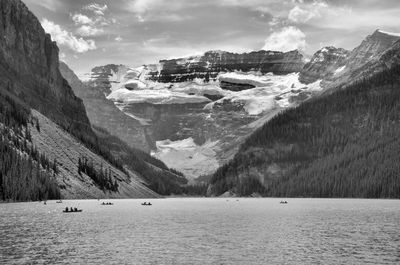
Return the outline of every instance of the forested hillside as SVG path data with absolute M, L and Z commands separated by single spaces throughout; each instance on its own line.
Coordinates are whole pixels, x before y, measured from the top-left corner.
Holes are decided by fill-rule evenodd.
M 256 192 L 266 196 L 345 197 L 384 198 L 400 198 L 400 65 L 328 95 L 311 100 L 297 107 L 286 111 L 278 115 L 249 137 L 233 160 L 219 169 L 212 177 L 208 193 L 212 195 L 219 195 L 229 190 L 239 195 L 246 196 Z
M 11 97 L 0 93 L 0 200 L 7 201 L 17 201 L 38 200 L 55 199 L 60 198 L 60 191 L 54 176 L 58 173 L 56 160 L 50 162 L 45 153 L 40 153 L 32 143 L 32 139 L 28 127 L 28 123 L 33 124 L 36 128 L 40 129 L 40 124 L 30 115 L 30 111 L 24 106 Z
M 148 187 L 159 194 L 163 195 L 180 194 L 186 191 L 182 188 L 187 184 L 187 179 L 179 172 L 170 169 L 161 161 L 153 157 L 149 154 L 140 150 L 129 146 L 117 137 L 110 135 L 104 128 L 94 127 L 94 131 L 102 145 L 108 149 L 113 155 L 115 157 L 128 168 L 133 171 L 138 173 L 146 182 Z

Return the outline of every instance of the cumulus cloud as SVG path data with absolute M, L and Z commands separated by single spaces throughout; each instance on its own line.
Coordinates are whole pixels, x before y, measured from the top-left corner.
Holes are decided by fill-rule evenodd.
M 95 41 L 91 40 L 85 40 L 82 38 L 78 38 L 71 33 L 63 29 L 58 25 L 53 22 L 48 20 L 44 18 L 41 22 L 42 26 L 46 32 L 50 34 L 53 40 L 57 42 L 59 45 L 67 47 L 72 50 L 79 53 L 83 53 L 88 51 L 97 49 Z
M 84 7 L 83 9 L 86 10 L 94 12 L 97 15 L 104 15 L 104 13 L 108 8 L 109 7 L 105 4 L 102 6 L 96 3 L 92 3 Z
M 72 15 L 72 19 L 76 25 L 83 25 L 92 24 L 94 23 L 93 19 L 92 19 L 85 15 L 79 13 Z
M 78 27 L 75 32 L 77 35 L 86 37 L 93 36 L 97 36 L 105 33 L 104 27 L 116 22 L 115 18 L 110 20 L 105 17 L 105 12 L 109 7 L 105 4 L 102 6 L 96 3 L 93 3 L 82 7 L 81 10 L 84 14 L 80 13 L 70 14 L 71 18 L 74 23 Z
M 265 41 L 265 44 L 262 49 L 266 50 L 281 51 L 285 52 L 298 49 L 300 50 L 304 50 L 306 46 L 306 39 L 305 41 L 306 36 L 301 30 L 292 26 L 282 28 L 280 31 L 273 32 Z

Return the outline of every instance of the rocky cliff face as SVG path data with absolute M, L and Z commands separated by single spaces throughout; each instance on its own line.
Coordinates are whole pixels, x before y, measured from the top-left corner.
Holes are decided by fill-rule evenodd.
M 373 60 L 377 60 L 382 54 L 384 52 L 393 45 L 396 41 L 400 39 L 400 35 L 397 35 L 386 32 L 380 30 L 376 30 L 372 35 L 367 36 L 365 40 L 349 54 L 346 66 L 349 68 L 357 68 L 364 65 L 364 64 Z
M 220 72 L 225 72 L 240 71 L 244 72 L 253 71 L 259 71 L 262 73 L 286 74 L 294 72 L 299 72 L 302 68 L 304 64 L 303 56 L 297 50 L 285 53 L 272 51 L 267 51 L 261 50 L 261 51 L 239 54 L 222 51 L 210 51 L 201 56 L 197 56 L 186 58 L 167 60 L 160 60 L 160 67 L 149 72 L 150 79 L 159 82 L 180 82 L 189 81 L 198 78 L 208 80 L 216 78 Z
M 329 47 L 325 47 L 315 53 L 311 59 L 303 68 L 300 73 L 300 81 L 306 84 L 314 82 L 320 79 L 330 79 L 334 75 L 338 73 L 344 66 L 347 58 L 350 52 L 346 50 L 341 48 Z
M 388 69 L 389 65 L 396 61 L 396 56 L 393 57 L 397 50 L 395 45 L 400 39 L 400 34 L 391 33 L 379 30 L 376 30 L 374 33 L 366 37 L 359 46 L 355 48 L 350 52 L 340 48 L 330 47 L 326 47 L 316 52 L 310 61 L 305 65 L 300 73 L 300 81 L 306 84 L 322 78 L 322 87 L 328 88 L 337 88 L 370 76 L 378 72 Z
M 395 34 L 387 33 L 377 30 L 375 33 L 368 37 L 362 42 L 360 46 L 355 49 L 349 57 L 346 67 L 349 71 L 344 71 L 343 74 L 337 77 L 334 84 L 342 84 L 346 81 L 347 85 L 363 78 L 369 77 L 375 74 L 391 68 L 399 63 L 400 51 L 400 34 Z M 360 62 L 360 66 L 356 64 Z
M 75 96 L 68 84 L 61 75 L 58 68 L 59 62 L 57 45 L 51 39 L 49 35 L 45 33 L 38 20 L 21 1 L 11 0 L 1 0 L 0 5 L 0 54 L 0 79 L 1 85 L 22 99 L 32 107 L 38 110 L 58 123 L 68 130 L 75 130 L 87 134 L 91 134 L 90 125 L 81 100 Z

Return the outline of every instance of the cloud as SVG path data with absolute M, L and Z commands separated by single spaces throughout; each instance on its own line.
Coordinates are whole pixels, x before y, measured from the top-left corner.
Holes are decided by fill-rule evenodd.
M 42 26 L 46 32 L 50 34 L 53 40 L 57 42 L 59 45 L 67 47 L 72 50 L 79 53 L 83 53 L 88 51 L 97 49 L 95 41 L 91 40 L 85 40 L 82 38 L 78 38 L 71 33 L 63 29 L 58 25 L 53 22 L 48 20 L 44 18 L 41 22 Z
M 281 51 L 285 52 L 298 49 L 301 50 L 305 50 L 306 44 L 306 39 L 305 41 L 306 36 L 301 30 L 292 26 L 287 27 L 283 27 L 280 31 L 274 32 L 265 40 L 265 44 L 262 49 L 266 50 Z
M 71 15 L 71 19 L 72 19 L 75 25 L 80 26 L 76 30 L 76 34 L 87 37 L 90 36 L 96 36 L 100 35 L 104 33 L 104 26 L 107 26 L 111 24 L 111 20 L 106 19 L 104 16 L 104 11 L 108 8 L 106 5 L 102 6 L 96 4 L 92 4 L 83 7 L 82 10 L 90 10 L 96 13 L 91 17 L 84 14 L 78 13 Z M 99 12 L 96 11 L 101 11 Z
M 192 18 L 190 15 L 181 13 L 178 14 L 178 11 L 183 11 L 181 10 L 191 6 L 195 6 L 199 5 L 196 1 L 190 0 L 186 0 L 183 5 L 181 0 L 171 0 L 167 1 L 159 0 L 135 0 L 128 5 L 128 10 L 136 15 L 138 22 L 158 21 L 173 22 L 183 21 Z
M 77 34 L 81 36 L 86 36 L 84 37 L 93 36 L 99 35 L 105 32 L 104 31 L 104 30 L 100 28 L 98 28 L 88 25 L 81 25 L 76 31 Z
M 72 19 L 76 25 L 83 25 L 92 24 L 95 22 L 92 19 L 85 15 L 77 13 L 72 16 Z
M 329 7 L 325 2 L 316 1 L 310 4 L 305 4 L 301 7 L 297 5 L 289 11 L 288 20 L 295 23 L 304 23 L 309 21 L 314 18 L 320 18 L 325 11 L 327 11 Z M 332 10 L 334 8 L 331 8 L 331 12 Z
M 82 8 L 85 10 L 91 11 L 93 12 L 97 15 L 104 15 L 104 13 L 108 8 L 109 7 L 105 4 L 102 6 L 96 3 L 93 3 L 88 5 Z
M 295 6 L 294 8 L 290 10 L 288 17 L 289 20 L 296 23 L 303 23 L 308 21 L 314 17 L 316 16 L 315 12 L 311 12 L 306 10 L 301 9 L 299 6 Z
M 130 6 L 131 11 L 132 11 L 135 13 L 140 14 L 144 13 L 149 10 L 152 5 L 157 4 L 157 0 L 135 0 Z

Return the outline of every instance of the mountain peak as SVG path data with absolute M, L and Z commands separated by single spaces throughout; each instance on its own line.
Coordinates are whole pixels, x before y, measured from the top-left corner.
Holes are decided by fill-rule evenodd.
M 378 29 L 371 35 L 385 35 L 397 38 L 400 38 L 400 33 L 397 33 L 385 31 Z

